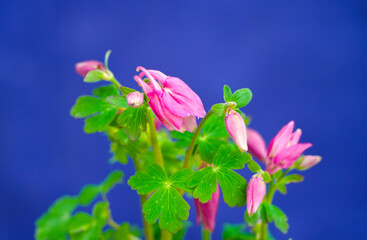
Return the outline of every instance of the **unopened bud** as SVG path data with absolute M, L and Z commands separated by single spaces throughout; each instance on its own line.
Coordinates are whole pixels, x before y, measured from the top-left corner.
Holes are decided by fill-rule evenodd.
M 142 93 L 138 92 L 132 92 L 128 94 L 126 98 L 128 105 L 133 108 L 136 108 L 140 106 L 144 103 L 144 95 Z

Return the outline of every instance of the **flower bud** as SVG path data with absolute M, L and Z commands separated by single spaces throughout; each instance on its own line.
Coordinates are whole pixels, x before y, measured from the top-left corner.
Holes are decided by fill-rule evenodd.
M 126 98 L 128 105 L 133 108 L 136 108 L 140 106 L 144 103 L 144 95 L 142 93 L 138 92 L 132 92 L 128 94 Z
M 233 140 L 241 151 L 248 151 L 247 140 L 246 126 L 243 119 L 240 114 L 235 111 L 234 110 L 229 108 L 226 113 L 225 120 L 225 126 L 227 131 Z
M 253 175 L 248 184 L 246 192 L 247 194 L 247 211 L 249 215 L 250 216 L 252 216 L 256 212 L 262 201 L 265 195 L 266 191 L 266 185 L 261 174 L 256 174 L 254 175 Z
M 199 224 L 202 220 L 205 231 L 206 230 L 210 230 L 208 231 L 213 232 L 215 227 L 216 217 L 219 201 L 219 187 L 217 183 L 217 188 L 216 192 L 212 194 L 212 198 L 206 203 L 202 203 L 197 199 L 194 198 L 194 202 L 197 213 L 196 223 Z
M 300 162 L 297 167 L 298 170 L 306 170 L 314 166 L 320 162 L 322 158 L 320 157 L 322 156 L 308 155 L 304 155 L 300 160 Z
M 75 69 L 77 73 L 84 77 L 88 74 L 88 72 L 95 70 L 99 70 L 104 71 L 106 70 L 104 64 L 98 61 L 92 60 L 88 60 L 90 61 L 86 61 L 80 62 L 75 65 Z

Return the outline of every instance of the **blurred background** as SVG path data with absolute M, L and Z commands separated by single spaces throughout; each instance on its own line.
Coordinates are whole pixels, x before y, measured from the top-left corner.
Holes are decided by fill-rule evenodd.
M 277 239 L 367 239 L 364 222 L 367 211 L 366 159 L 367 59 L 367 1 L 320 1 L 316 0 L 298 1 L 73 1 L 36 0 L 32 1 L 2 0 L 0 4 L 0 72 L 1 126 L 0 165 L 0 233 L 1 239 L 33 239 L 35 221 L 60 195 L 78 193 L 83 184 L 100 182 L 112 169 L 121 168 L 125 173 L 125 182 L 133 173 L 133 166 L 109 165 L 109 142 L 100 134 L 87 135 L 83 131 L 83 121 L 74 119 L 68 114 L 78 95 L 89 94 L 98 84 L 87 84 L 75 73 L 74 64 L 79 61 L 91 59 L 103 60 L 105 51 L 111 48 L 110 66 L 116 77 L 126 86 L 139 88 L 132 78 L 138 65 L 160 70 L 169 75 L 180 77 L 200 96 L 207 110 L 214 104 L 222 101 L 222 85 L 227 84 L 233 89 L 249 87 L 254 95 L 252 102 L 243 110 L 253 118 L 251 126 L 262 133 L 267 142 L 290 120 L 295 120 L 296 126 L 303 129 L 302 141 L 315 144 L 305 153 L 323 155 L 323 161 L 305 174 L 305 182 L 291 185 L 286 196 L 277 194 L 274 202 L 288 214 L 290 226 L 288 234 L 284 235 L 274 228 L 270 228 Z M 125 183 L 109 193 L 115 220 L 141 224 L 138 195 Z M 243 221 L 244 208 L 230 208 L 221 201 L 214 238 L 221 239 L 222 223 L 238 223 Z M 197 239 L 201 228 L 194 226 L 189 229 L 187 239 Z M 194 221 L 195 215 L 192 207 L 189 220 Z

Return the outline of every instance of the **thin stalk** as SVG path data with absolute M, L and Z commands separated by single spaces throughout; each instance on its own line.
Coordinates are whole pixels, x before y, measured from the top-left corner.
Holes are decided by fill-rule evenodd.
M 142 218 L 144 230 L 145 239 L 148 240 L 154 240 L 154 235 L 152 227 L 152 225 L 151 225 L 145 220 L 144 215 L 145 214 L 142 214 Z M 141 209 L 142 211 L 144 204 L 147 200 L 147 195 L 140 195 L 140 199 Z M 142 170 L 140 163 L 135 159 L 133 157 L 133 161 L 135 166 L 136 171 Z
M 211 240 L 211 232 L 208 230 L 204 229 L 204 227 L 202 227 L 202 240 Z
M 119 228 L 119 224 L 114 221 L 110 210 L 110 214 L 108 218 L 107 222 L 110 226 L 116 230 Z M 102 200 L 107 203 L 108 203 L 109 206 L 109 202 L 105 193 L 102 193 L 101 196 L 102 196 Z
M 157 132 L 155 126 L 153 117 L 151 111 L 148 111 L 147 117 L 149 129 L 150 131 L 151 144 L 152 146 L 155 159 L 155 162 L 159 165 L 164 169 L 164 164 L 160 146 L 159 145 L 157 136 Z
M 119 82 L 115 77 L 112 77 L 110 80 L 119 90 L 121 86 L 122 86 Z
M 265 197 L 264 198 L 264 202 L 271 204 L 275 193 L 277 189 L 277 188 L 274 182 L 274 179 L 270 182 L 268 191 Z M 267 223 L 263 221 L 262 220 L 259 227 L 259 231 L 256 235 L 256 239 L 259 240 L 266 240 L 267 236 Z M 282 173 L 276 181 L 278 182 L 289 173 L 292 169 L 288 169 Z
M 149 128 L 150 132 L 151 143 L 153 150 L 153 152 L 155 159 L 156 164 L 160 165 L 164 170 L 164 164 L 161 149 L 158 142 L 157 133 L 154 122 L 153 116 L 151 111 L 148 111 L 147 118 Z M 166 230 L 162 230 L 161 233 L 161 240 L 171 240 L 173 235 Z
M 203 126 L 206 121 L 213 113 L 212 111 L 209 111 L 205 117 L 202 120 L 198 126 L 192 138 L 186 153 L 185 158 L 183 165 L 183 168 L 187 168 L 192 154 L 196 143 L 196 141 Z

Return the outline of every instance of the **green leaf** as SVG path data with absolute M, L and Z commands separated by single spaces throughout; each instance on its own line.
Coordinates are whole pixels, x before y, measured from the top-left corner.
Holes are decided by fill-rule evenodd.
M 106 98 L 106 102 L 107 102 L 114 105 L 118 107 L 124 108 L 128 108 L 129 106 L 127 102 L 126 97 L 122 96 L 110 96 Z
M 40 218 L 37 219 L 36 224 L 36 230 L 35 237 L 37 240 L 52 239 L 58 240 L 59 239 L 65 239 L 67 232 L 67 225 L 73 211 L 77 208 L 78 204 L 78 198 L 74 197 L 67 196 L 63 196 L 56 200 L 53 205 L 49 208 L 47 212 L 43 214 Z
M 227 102 L 234 102 L 237 104 L 237 108 L 240 108 L 245 106 L 250 102 L 252 98 L 252 94 L 251 90 L 247 88 L 243 88 L 236 91 L 230 98 Z
M 127 96 L 129 93 L 137 91 L 133 89 L 127 87 L 121 86 L 120 89 L 125 96 Z
M 109 206 L 107 202 L 99 202 L 95 204 L 93 210 L 93 217 L 97 225 L 102 228 L 105 225 L 110 214 Z
M 242 153 L 237 149 L 230 145 L 224 145 L 219 150 L 215 156 L 213 163 L 214 166 L 206 167 L 193 174 L 186 186 L 190 188 L 194 188 L 193 193 L 193 197 L 199 199 L 203 204 L 210 200 L 212 195 L 217 189 L 217 181 L 219 184 L 223 194 L 224 201 L 231 207 L 237 206 L 239 207 L 244 205 L 246 201 L 246 190 L 247 184 L 245 179 L 240 175 L 231 169 L 239 169 L 243 168 L 245 163 L 251 160 L 251 156 L 247 153 Z
M 105 73 L 103 71 L 99 70 L 92 70 L 94 71 L 89 71 L 85 77 L 84 80 L 84 82 L 92 83 L 97 82 L 103 80 L 104 80 L 105 76 Z
M 292 174 L 288 175 L 282 178 L 279 182 L 279 183 L 283 184 L 296 183 L 301 182 L 305 179 L 304 178 L 302 175 L 296 174 Z
M 223 103 L 217 103 L 219 104 L 214 104 L 211 109 L 212 109 L 212 110 L 215 114 L 219 116 L 223 116 L 224 114 L 225 108 L 225 104 Z
M 113 240 L 127 240 L 131 239 L 129 237 L 130 231 L 130 227 L 128 223 L 124 223 L 119 226 L 119 227 L 116 231 L 113 237 Z
M 288 219 L 287 217 L 281 209 L 274 205 L 273 204 L 263 203 L 263 207 L 265 207 L 266 214 L 267 216 L 268 222 L 272 222 L 274 221 L 276 227 L 283 233 L 287 233 L 287 231 L 289 227 L 288 222 L 287 224 Z
M 191 177 L 193 173 L 192 169 L 182 169 L 178 171 L 171 176 L 170 179 L 172 186 L 182 189 L 186 191 L 192 191 L 186 187 L 187 182 L 190 177 Z
M 100 184 L 100 188 L 102 192 L 106 193 L 110 191 L 116 184 L 121 183 L 122 183 L 123 176 L 123 172 L 119 170 L 115 170 L 107 176 L 105 180 Z
M 269 173 L 265 171 L 263 173 L 262 171 L 262 176 L 266 184 L 267 183 L 268 183 L 272 181 L 272 179 Z
M 79 194 L 79 203 L 84 206 L 86 206 L 90 204 L 100 193 L 100 189 L 99 185 L 94 185 L 90 184 L 92 185 L 87 185 L 83 187 L 83 188 Z
M 189 146 L 190 143 L 193 136 L 193 133 L 185 131 L 184 133 L 179 132 L 175 131 L 171 131 L 171 137 L 177 140 L 176 144 L 178 148 L 179 147 L 185 147 Z
M 79 212 L 73 216 L 68 223 L 68 232 L 71 234 L 75 234 L 86 231 L 87 230 L 92 227 L 93 223 L 93 218 L 88 214 L 83 212 Z
M 285 184 L 283 183 L 276 183 L 276 186 L 280 193 L 281 192 L 284 196 L 287 192 L 287 188 Z
M 107 108 L 108 109 L 110 108 L 110 104 L 107 103 L 101 99 L 89 96 L 82 96 L 77 99 L 76 103 L 71 110 L 70 114 L 74 117 L 77 118 L 83 118 L 103 111 Z
M 136 174 L 129 179 L 128 184 L 140 194 L 146 194 L 154 192 L 144 205 L 143 208 L 143 213 L 145 214 L 145 218 L 150 224 L 154 224 L 159 218 L 159 225 L 162 230 L 167 230 L 172 233 L 175 233 L 182 228 L 182 220 L 187 220 L 189 213 L 190 206 L 187 203 L 178 192 L 174 186 L 174 185 L 181 186 L 182 177 L 187 175 L 182 172 L 175 176 L 168 178 L 164 170 L 159 165 L 155 164 L 146 167 L 146 172 L 140 171 L 136 172 Z
M 255 235 L 249 232 L 246 232 L 246 226 L 243 224 L 224 224 L 224 229 L 222 235 L 222 239 L 227 240 L 256 240 L 256 239 Z
M 261 217 L 261 205 L 260 205 L 256 212 L 257 213 L 255 213 L 251 216 L 249 216 L 247 211 L 245 211 L 245 217 L 244 215 L 245 221 L 250 226 L 255 226 L 255 225 Z
M 255 173 L 257 173 L 261 171 L 261 166 L 260 168 L 259 164 L 257 164 L 254 160 L 250 160 L 247 164 L 250 171 L 251 171 Z
M 190 221 L 186 221 L 183 223 L 184 227 L 177 232 L 177 233 L 172 236 L 172 240 L 184 240 L 185 238 L 186 233 L 188 228 L 192 226 L 192 223 Z
M 93 90 L 93 95 L 97 96 L 103 99 L 104 99 L 109 96 L 115 96 L 120 94 L 117 88 L 112 84 L 108 85 L 106 85 L 98 87 Z
M 133 108 L 129 107 L 125 111 L 121 113 L 117 119 L 117 123 L 122 126 L 126 126 L 126 132 L 128 137 L 131 141 L 135 141 L 136 140 L 140 137 L 141 133 L 141 131 L 145 131 L 147 128 L 147 115 L 148 113 L 146 104 L 144 104 L 137 108 Z
M 232 92 L 229 86 L 228 85 L 224 85 L 223 89 L 223 93 L 224 101 L 227 102 L 229 101 L 232 96 Z
M 118 109 L 114 108 L 103 112 L 102 113 L 92 117 L 86 119 L 85 122 L 84 131 L 87 133 L 93 133 L 98 131 L 100 132 L 106 129 L 106 128 L 109 124 L 114 119 Z

